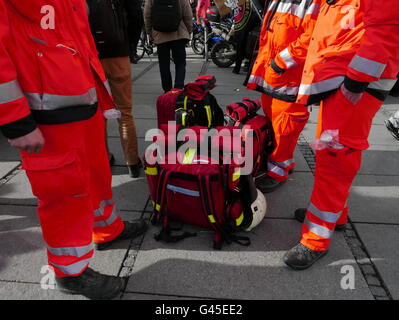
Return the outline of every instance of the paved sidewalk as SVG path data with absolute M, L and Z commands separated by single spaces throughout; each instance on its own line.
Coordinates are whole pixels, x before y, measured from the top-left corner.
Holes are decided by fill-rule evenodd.
M 126 241 L 105 252 L 96 252 L 92 267 L 105 273 L 130 277 L 121 299 L 369 299 L 399 299 L 399 257 L 396 246 L 399 242 L 399 143 L 391 137 L 384 127 L 383 121 L 399 108 L 399 99 L 389 99 L 374 121 L 370 138 L 371 148 L 365 152 L 362 170 L 354 184 L 349 204 L 351 208 L 351 224 L 347 232 L 337 232 L 334 237 L 330 253 L 310 270 L 296 272 L 289 269 L 282 263 L 282 255 L 299 240 L 301 225 L 292 219 L 295 208 L 306 206 L 312 189 L 314 162 L 314 154 L 307 143 L 313 139 L 316 125 L 317 109 L 313 109 L 312 116 L 300 139 L 296 153 L 297 169 L 285 186 L 274 193 L 267 195 L 268 207 L 268 216 L 250 235 L 253 244 L 247 248 L 235 244 L 225 245 L 222 251 L 212 250 L 211 232 L 185 226 L 187 230 L 198 231 L 197 237 L 187 239 L 177 244 L 156 243 L 153 236 L 159 228 L 151 226 L 145 236 L 132 242 Z M 79 296 L 69 296 L 52 289 L 44 290 L 40 284 L 46 274 L 46 257 L 38 220 L 35 211 L 36 200 L 32 195 L 24 173 L 20 170 L 18 154 L 0 136 L 0 299 L 84 299 Z M 124 166 L 116 122 L 109 123 L 109 139 L 111 151 L 116 155 L 116 165 L 113 169 L 114 196 L 122 217 L 126 219 L 144 218 L 149 219 L 151 212 L 144 173 L 137 179 L 130 179 Z M 144 139 L 146 130 L 156 127 L 155 101 L 162 91 L 157 61 L 145 60 L 133 66 L 135 114 L 141 154 L 147 144 Z M 189 56 L 187 70 L 187 81 L 193 80 L 198 74 L 215 74 L 219 86 L 213 91 L 222 107 L 239 100 L 244 96 L 258 97 L 257 93 L 244 90 L 242 83 L 245 76 L 232 74 L 230 69 L 220 69 L 193 56 Z M 353 270 L 354 288 L 344 289 Z

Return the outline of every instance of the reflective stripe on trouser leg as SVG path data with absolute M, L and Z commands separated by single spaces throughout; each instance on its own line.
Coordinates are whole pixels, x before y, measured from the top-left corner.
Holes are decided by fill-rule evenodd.
M 295 168 L 294 153 L 300 133 L 308 121 L 309 115 L 308 109 L 302 105 L 294 103 L 290 103 L 276 99 L 272 99 L 271 106 L 269 113 L 272 122 L 274 133 L 274 149 L 269 158 L 268 175 L 279 181 L 287 180 L 288 176 L 288 171 Z
M 94 228 L 93 239 L 95 243 L 102 243 L 110 241 L 117 237 L 124 229 L 124 224 L 120 217 L 117 215 L 117 211 L 114 202 L 111 200 L 104 200 L 100 202 L 99 209 L 94 210 Z
M 308 209 L 305 222 L 302 229 L 302 238 L 301 243 L 313 250 L 320 251 L 328 249 L 335 226 L 340 219 L 341 214 L 345 210 L 350 188 L 357 173 L 360 168 L 361 160 L 361 151 L 346 148 L 341 150 L 327 149 L 316 152 L 316 167 L 314 187 L 311 198 L 311 203 Z

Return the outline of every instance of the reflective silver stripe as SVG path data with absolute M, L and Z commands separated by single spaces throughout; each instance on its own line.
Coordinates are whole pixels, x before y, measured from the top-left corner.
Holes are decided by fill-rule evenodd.
M 308 210 L 311 213 L 323 221 L 331 223 L 336 223 L 338 220 L 341 214 L 341 212 L 336 213 L 325 211 L 319 210 L 314 204 L 310 203 Z
M 72 275 L 80 273 L 84 270 L 90 261 L 90 258 L 65 266 L 52 263 L 50 261 L 50 264 L 57 268 L 62 272 L 65 274 Z
M 54 110 L 59 109 L 64 107 L 80 105 L 94 105 L 97 101 L 97 94 L 95 88 L 90 88 L 86 93 L 79 95 L 62 95 L 31 93 L 24 93 L 29 103 L 30 108 L 34 110 Z
M 200 193 L 197 191 L 192 190 L 179 187 L 171 185 L 168 184 L 166 188 L 172 191 L 180 193 L 191 196 L 198 197 L 200 196 Z
M 94 227 L 105 227 L 110 225 L 116 220 L 118 216 L 115 214 L 116 210 L 115 207 L 109 218 L 103 221 L 95 221 L 94 223 Z
M 103 82 L 106 89 L 109 95 L 112 95 L 111 88 L 109 84 L 108 80 L 107 80 Z
M 17 80 L 13 80 L 5 83 L 0 84 L 0 104 L 8 103 L 23 98 L 24 96 Z
M 349 67 L 354 69 L 367 75 L 380 78 L 386 67 L 386 64 L 381 63 L 368 59 L 364 58 L 360 56 L 356 55 L 352 60 L 349 66 Z
M 114 204 L 113 200 L 111 199 L 109 200 L 104 200 L 100 202 L 100 207 L 98 209 L 94 210 L 94 215 L 95 217 L 99 217 L 103 216 L 104 212 L 104 211 L 105 206 L 108 206 Z
M 291 160 L 287 160 L 283 162 L 281 162 L 275 161 L 275 162 L 279 167 L 286 168 L 293 164 L 296 161 L 293 159 L 289 159 Z
M 310 84 L 301 84 L 299 90 L 299 95 L 313 95 L 321 93 L 326 92 L 339 88 L 342 83 L 343 83 L 344 77 L 345 76 L 339 76 L 337 77 L 336 77 L 321 81 Z
M 47 248 L 51 254 L 59 256 L 64 255 L 68 256 L 81 257 L 85 255 L 95 248 L 93 243 L 89 244 L 91 245 L 76 247 L 65 247 L 55 248 L 48 246 L 47 247 Z
M 286 49 L 279 53 L 280 56 L 285 63 L 288 68 L 291 68 L 296 66 L 297 64 L 298 63 L 294 60 L 289 51 L 287 47 Z
M 253 83 L 264 88 L 267 91 L 272 91 L 280 95 L 292 96 L 296 96 L 298 94 L 299 88 L 300 87 L 274 87 L 264 81 L 265 80 L 258 76 L 251 75 L 250 80 L 249 78 L 249 83 Z
M 287 13 L 296 16 L 301 19 L 305 17 L 305 16 L 309 14 L 313 14 L 318 6 L 318 4 L 312 3 L 309 6 L 309 1 L 303 1 L 299 4 L 295 4 L 292 2 L 287 2 L 281 1 L 278 6 L 277 8 L 277 12 L 280 13 Z M 274 8 L 278 2 L 274 1 L 269 8 L 269 11 L 274 10 Z
M 314 233 L 315 234 L 324 238 L 331 239 L 332 236 L 334 232 L 325 227 L 319 225 L 310 221 L 306 218 L 305 220 L 305 224 L 306 224 L 310 232 Z
M 397 80 L 398 79 L 380 79 L 380 80 L 372 82 L 368 85 L 368 88 L 385 91 L 389 92 L 394 86 Z
M 272 172 L 282 177 L 286 177 L 287 175 L 286 171 L 281 168 L 278 166 L 274 164 L 269 162 L 268 165 L 268 171 Z

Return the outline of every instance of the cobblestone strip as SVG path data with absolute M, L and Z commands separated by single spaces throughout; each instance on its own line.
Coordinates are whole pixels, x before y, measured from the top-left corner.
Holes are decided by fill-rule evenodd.
M 344 232 L 344 237 L 354 257 L 375 300 L 393 300 L 393 299 L 379 272 L 373 262 L 366 248 L 359 235 L 353 222 L 349 219 L 346 230 Z M 298 141 L 298 146 L 313 174 L 314 174 L 316 164 L 314 151 L 311 148 L 305 137 L 301 133 L 301 135 Z
M 205 75 L 207 72 L 208 67 L 210 63 L 210 61 L 205 61 L 207 62 L 203 62 L 205 63 L 203 64 L 200 72 L 199 75 Z
M 155 61 L 153 62 L 151 62 L 145 69 L 140 72 L 135 76 L 134 76 L 132 80 L 133 84 L 135 82 L 145 74 L 149 71 L 156 65 L 159 63 Z

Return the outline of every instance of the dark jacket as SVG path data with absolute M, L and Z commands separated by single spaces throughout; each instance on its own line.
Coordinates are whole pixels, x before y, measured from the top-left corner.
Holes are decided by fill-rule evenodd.
M 141 7 L 141 0 L 118 0 L 122 9 L 125 15 L 125 18 L 122 24 L 126 25 L 126 40 L 124 43 L 116 44 L 98 43 L 96 42 L 97 49 L 99 52 L 99 59 L 122 57 L 130 56 L 131 48 L 136 46 L 139 39 L 144 22 L 143 21 L 143 15 Z M 91 1 L 96 1 L 94 0 L 86 0 L 90 8 Z M 90 17 L 90 20 L 95 19 L 95 17 Z

